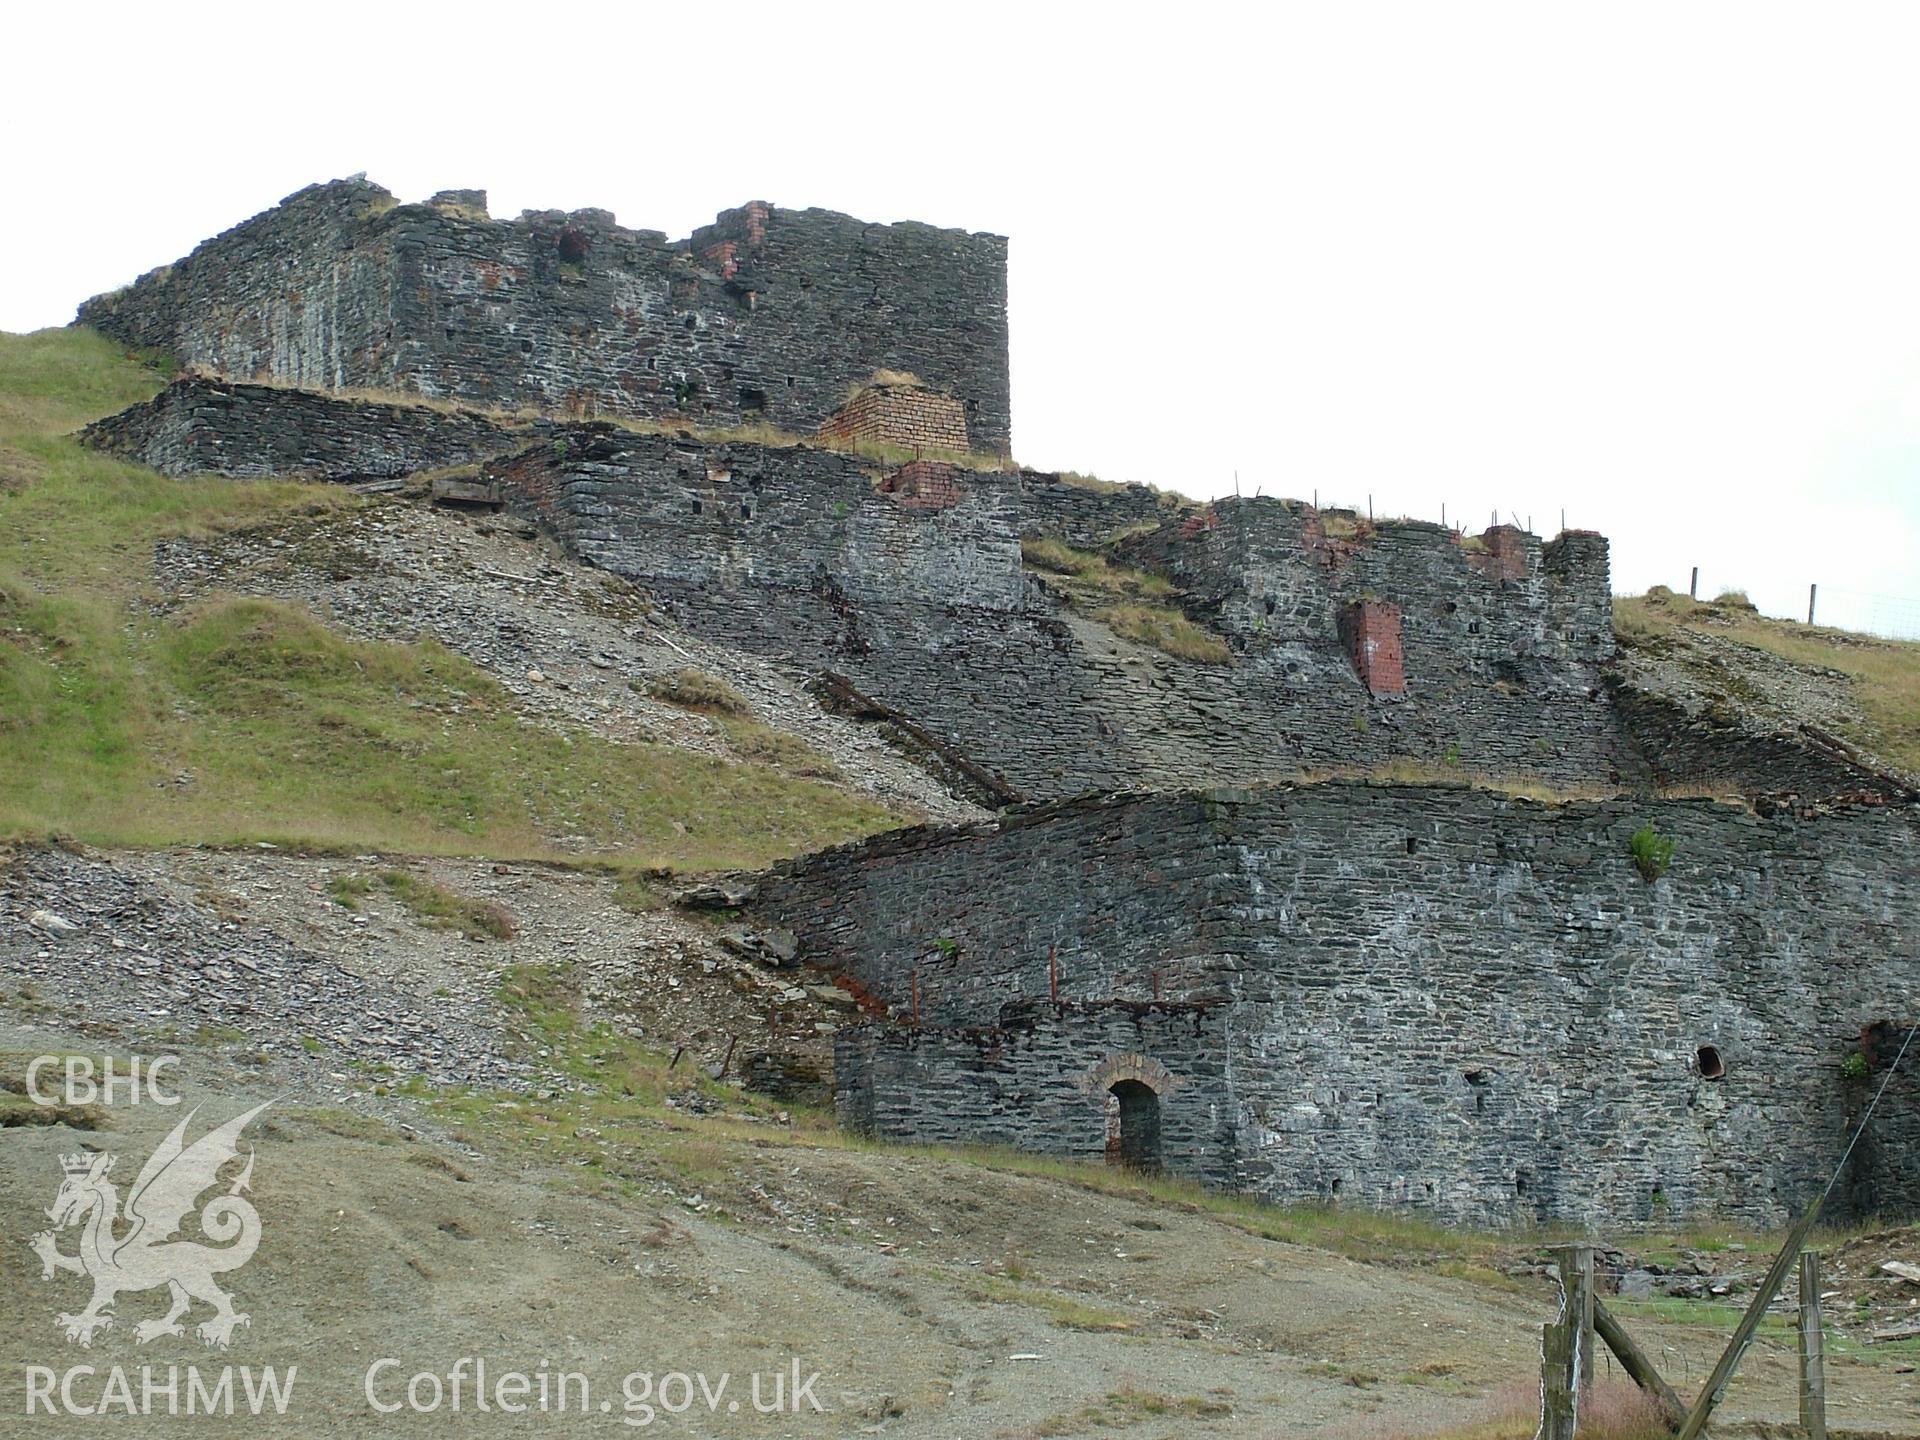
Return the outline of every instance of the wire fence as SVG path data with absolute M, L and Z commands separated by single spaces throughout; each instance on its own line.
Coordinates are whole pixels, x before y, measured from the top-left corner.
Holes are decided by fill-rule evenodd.
M 1899 640 L 1920 640 L 1920 598 L 1893 596 L 1824 584 L 1818 587 L 1815 606 L 1815 618 L 1817 623 Z
M 1821 627 L 1850 631 L 1892 640 L 1920 641 L 1920 596 L 1898 596 L 1823 582 L 1809 586 L 1788 618 L 1809 621 Z M 1725 587 L 1710 584 L 1696 568 L 1685 588 L 1702 600 L 1727 592 Z

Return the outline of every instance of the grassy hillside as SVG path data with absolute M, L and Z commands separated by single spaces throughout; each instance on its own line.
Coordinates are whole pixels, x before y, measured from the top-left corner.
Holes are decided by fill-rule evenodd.
M 1695 601 L 1659 586 L 1644 595 L 1615 599 L 1615 627 L 1625 642 L 1639 645 L 1683 642 L 1699 636 L 1752 647 L 1799 665 L 1838 671 L 1847 677 L 1857 711 L 1843 737 L 1909 773 L 1920 773 L 1920 645 L 1761 616 L 1742 595 L 1731 594 L 1712 601 Z M 1738 688 L 1741 679 L 1722 661 L 1717 661 L 1731 686 Z
M 85 450 L 70 437 L 77 426 L 150 395 L 163 380 L 157 370 L 86 331 L 51 331 L 0 338 L 0 837 L 65 833 L 94 844 L 239 843 L 252 841 L 533 858 L 592 853 L 615 862 L 699 868 L 757 864 L 880 829 L 895 817 L 848 791 L 764 766 L 729 763 L 662 746 L 613 743 L 588 732 L 522 722 L 491 678 L 445 648 L 348 642 L 302 611 L 262 600 L 228 599 L 183 615 L 158 615 L 146 590 L 152 544 L 166 535 L 209 534 L 358 504 L 337 487 L 168 477 Z

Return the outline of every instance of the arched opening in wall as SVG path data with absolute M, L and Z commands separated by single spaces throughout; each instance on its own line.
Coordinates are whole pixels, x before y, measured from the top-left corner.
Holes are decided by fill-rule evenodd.
M 1699 1047 L 1696 1053 L 1696 1062 L 1701 1077 L 1706 1080 L 1715 1081 L 1725 1078 L 1725 1066 L 1719 1051 L 1713 1045 L 1704 1045 Z
M 1132 1078 L 1115 1081 L 1108 1091 L 1114 1102 L 1110 1111 L 1107 1153 L 1108 1163 L 1149 1173 L 1162 1169 L 1160 1097 L 1150 1086 Z

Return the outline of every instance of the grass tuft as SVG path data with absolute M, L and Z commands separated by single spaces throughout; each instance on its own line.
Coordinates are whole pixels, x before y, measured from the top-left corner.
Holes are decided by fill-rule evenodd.
M 512 939 L 518 931 L 512 914 L 497 901 L 466 896 L 408 870 L 388 869 L 379 876 L 382 886 L 424 923 L 433 928 L 458 930 L 469 939 Z
M 747 698 L 725 680 L 689 667 L 644 682 L 645 691 L 653 697 L 683 708 L 733 715 L 746 715 L 752 711 Z

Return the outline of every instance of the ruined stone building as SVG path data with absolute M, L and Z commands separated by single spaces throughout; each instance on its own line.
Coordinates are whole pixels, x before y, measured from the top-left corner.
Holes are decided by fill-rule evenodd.
M 379 187 L 353 180 L 312 187 L 80 313 L 109 335 L 174 351 L 199 371 L 88 435 L 168 472 L 370 478 L 454 465 L 581 560 L 633 579 L 678 626 L 789 666 L 1000 815 L 990 824 L 892 834 L 785 865 L 752 882 L 749 915 L 859 997 L 866 1018 L 839 1037 L 835 1085 L 845 1121 L 888 1136 L 985 1141 L 1170 1168 L 1274 1198 L 1407 1208 L 1458 1221 L 1647 1220 L 1718 1214 L 1766 1224 L 1804 1206 L 1833 1163 L 1864 1099 L 1840 1066 L 1913 1022 L 1920 859 L 1912 785 L 1809 727 L 1769 727 L 1644 686 L 1617 662 L 1605 539 L 1382 521 L 1279 499 L 1192 500 L 1011 468 L 1004 240 L 751 203 L 678 243 L 591 211 L 491 220 L 477 191 L 401 206 Z M 1845 1174 L 1840 1210 L 1913 1209 L 1920 1200 L 1920 1120 L 1903 1081 Z M 1088 599 L 1035 558 L 1035 542 L 1070 545 L 1139 580 L 1146 626 Z M 1632 863 L 1629 837 L 1646 826 L 1675 841 L 1672 868 L 1650 878 Z M 1176 620 L 1206 643 L 1172 648 L 1141 637 Z M 1657 799 L 1674 782 L 1718 799 Z

